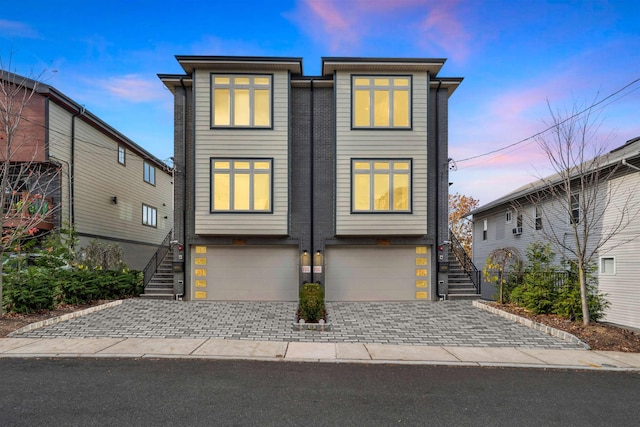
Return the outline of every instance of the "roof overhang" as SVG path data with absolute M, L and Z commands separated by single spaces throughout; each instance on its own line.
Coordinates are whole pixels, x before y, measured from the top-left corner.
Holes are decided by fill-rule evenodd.
M 430 88 L 437 88 L 439 87 L 448 91 L 448 96 L 450 97 L 463 81 L 463 78 L 457 78 L 451 77 L 453 78 L 438 78 L 430 80 Z
M 322 57 L 322 75 L 332 75 L 336 71 L 384 73 L 426 72 L 434 76 L 440 71 L 446 60 L 443 58 L 383 58 L 341 57 Z
M 251 56 L 247 57 L 231 56 L 192 56 L 176 55 L 176 59 L 180 64 L 186 73 L 190 73 L 195 69 L 202 68 L 213 69 L 223 71 L 248 71 L 252 72 L 259 71 L 288 71 L 294 74 L 302 74 L 302 58 L 272 57 L 263 57 Z

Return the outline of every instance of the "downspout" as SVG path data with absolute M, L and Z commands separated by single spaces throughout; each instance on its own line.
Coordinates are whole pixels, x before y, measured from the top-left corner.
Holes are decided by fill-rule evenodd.
M 314 181 L 315 177 L 314 172 L 314 101 L 314 79 L 311 77 L 310 84 L 310 161 L 310 165 L 309 169 L 310 175 L 310 241 L 311 253 L 310 251 L 311 264 L 315 261 L 314 232 Z M 311 276 L 311 283 L 315 283 L 314 276 L 314 266 L 312 265 Z
M 436 186 L 435 209 L 435 234 L 436 266 L 436 295 L 440 297 L 439 279 L 437 253 L 440 240 L 440 192 L 441 183 L 440 182 L 440 158 L 439 160 L 440 152 L 439 147 L 440 143 L 439 122 L 439 93 L 442 81 L 440 80 L 436 89 L 434 115 L 435 113 L 435 131 L 436 135 L 435 140 L 436 143 L 435 148 L 435 166 Z
M 186 182 L 186 161 L 187 121 L 186 105 L 187 99 L 187 91 L 183 75 L 180 78 L 180 83 L 183 90 L 182 116 L 183 124 L 181 156 L 183 165 L 182 166 L 182 182 L 181 182 L 183 198 L 182 197 L 183 204 L 186 204 L 187 185 Z M 186 237 L 187 232 L 186 227 L 186 216 L 187 210 L 185 205 L 182 210 L 182 244 L 184 249 L 185 257 L 187 252 Z M 184 298 L 186 283 L 186 271 L 183 271 L 183 279 L 182 293 L 174 295 L 176 300 Z M 174 200 L 175 198 L 175 189 L 176 187 L 175 176 L 181 172 L 176 173 L 176 169 L 175 158 L 174 161 Z M 186 258 L 183 262 L 186 270 Z M 175 217 L 175 201 L 174 203 L 174 219 Z
M 75 223 L 75 213 L 74 199 L 75 193 L 74 189 L 75 183 L 75 142 L 76 138 L 75 133 L 75 129 L 76 117 L 77 117 L 85 113 L 85 109 L 83 105 L 78 111 L 79 112 L 73 114 L 71 122 L 71 136 L 69 170 L 69 187 L 70 198 L 69 205 L 70 203 L 69 222 L 72 227 Z

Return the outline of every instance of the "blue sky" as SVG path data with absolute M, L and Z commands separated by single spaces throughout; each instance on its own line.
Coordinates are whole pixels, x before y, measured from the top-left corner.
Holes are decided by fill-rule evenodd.
M 405 57 L 448 58 L 440 76 L 465 78 L 450 100 L 449 151 L 458 168 L 451 172 L 451 191 L 475 197 L 484 204 L 549 171 L 547 161 L 534 142 L 527 142 L 489 156 L 467 159 L 518 142 L 546 128 L 550 117 L 546 101 L 559 110 L 571 110 L 574 105 L 588 105 L 613 93 L 640 78 L 640 1 L 555 1 L 339 0 L 205 1 L 115 0 L 107 2 L 66 0 L 50 1 L 33 0 L 25 2 L 9 2 L 0 8 L 0 57 L 6 69 L 25 75 L 42 75 L 45 83 L 54 86 L 161 159 L 168 160 L 173 154 L 172 96 L 159 81 L 157 73 L 182 73 L 174 55 L 241 55 L 302 57 L 305 75 L 319 75 L 322 56 Z M 594 109 L 602 121 L 598 134 L 613 147 L 640 135 L 640 82 L 636 82 Z

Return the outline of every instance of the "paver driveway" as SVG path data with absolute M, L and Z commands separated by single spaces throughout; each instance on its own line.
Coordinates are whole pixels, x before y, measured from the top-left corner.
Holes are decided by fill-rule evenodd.
M 59 323 L 19 334 L 12 334 L 15 337 L 52 338 L 68 337 L 183 338 L 207 338 L 299 342 L 342 342 L 396 344 L 403 345 L 553 348 L 557 349 L 582 348 L 577 345 L 529 328 L 475 307 L 468 301 L 418 302 L 349 302 L 327 303 L 331 331 L 295 331 L 292 326 L 296 306 L 295 302 L 214 302 L 192 301 L 188 302 L 129 299 L 119 305 Z

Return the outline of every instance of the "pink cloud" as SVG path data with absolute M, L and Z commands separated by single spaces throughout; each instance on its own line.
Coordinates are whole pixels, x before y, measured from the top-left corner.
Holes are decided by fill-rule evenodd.
M 150 80 L 132 74 L 119 77 L 111 77 L 105 80 L 98 81 L 99 86 L 105 89 L 111 94 L 116 97 L 135 102 L 144 102 L 162 100 L 166 98 L 166 94 L 163 90 L 161 85 L 157 84 L 156 80 Z
M 421 48 L 433 51 L 433 45 L 437 45 L 441 50 L 445 50 L 452 57 L 465 58 L 470 50 L 467 46 L 470 38 L 456 14 L 457 1 L 450 1 L 445 4 L 436 1 L 414 0 L 356 0 L 350 1 L 328 0 L 301 0 L 296 10 L 288 15 L 290 19 L 319 43 L 326 44 L 332 53 L 344 51 L 352 53 L 367 39 L 377 39 L 383 36 L 390 41 L 398 37 L 403 38 L 403 44 L 412 43 Z
M 458 2 L 454 1 L 439 3 L 434 2 L 426 17 L 423 21 L 421 27 L 422 33 L 419 39 L 423 45 L 435 44 L 448 53 L 448 56 L 459 60 L 463 60 L 467 58 L 469 54 L 469 50 L 468 46 L 471 38 L 461 21 L 456 6 Z

